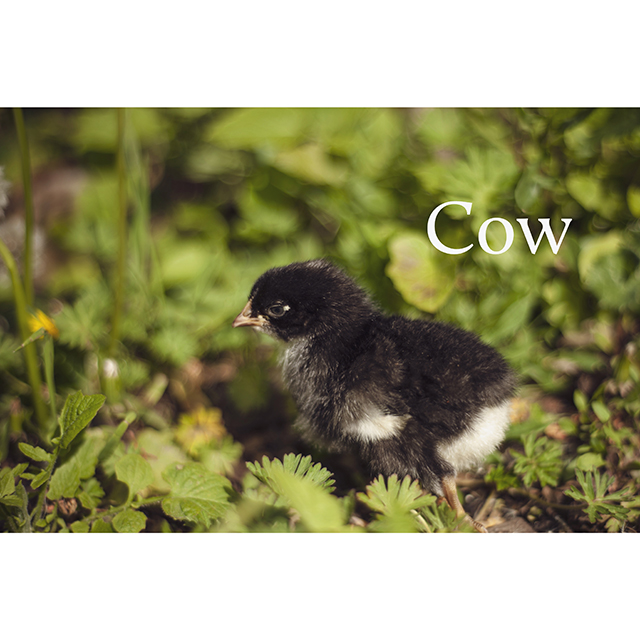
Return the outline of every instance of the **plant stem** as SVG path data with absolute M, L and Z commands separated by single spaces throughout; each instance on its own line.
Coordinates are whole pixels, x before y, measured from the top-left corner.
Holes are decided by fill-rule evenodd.
M 160 502 L 165 496 L 156 496 L 154 497 L 142 499 L 135 503 L 131 503 L 128 501 L 121 505 L 109 508 L 108 510 L 90 514 L 82 519 L 83 521 L 88 522 L 102 518 L 110 517 L 114 516 L 130 507 L 137 508 Z
M 125 111 L 122 107 L 117 109 L 118 134 L 117 155 L 118 195 L 118 252 L 114 290 L 114 306 L 111 331 L 111 339 L 109 351 L 110 357 L 114 357 L 119 339 L 124 293 L 126 258 L 127 224 L 127 189 L 125 165 L 125 143 L 124 139 L 125 127 Z
M 13 111 L 20 149 L 25 203 L 25 238 L 23 267 L 24 265 L 24 285 L 26 302 L 29 307 L 34 305 L 33 258 L 34 214 L 30 158 L 27 135 L 21 108 L 14 108 Z
M 12 282 L 17 321 L 21 338 L 24 343 L 30 336 L 27 318 L 27 306 L 25 295 L 14 258 L 4 242 L 0 238 L 0 256 L 4 261 L 10 274 Z M 36 348 L 34 343 L 29 343 L 23 349 L 28 377 L 32 392 L 35 413 L 42 435 L 47 432 L 47 419 L 46 410 L 41 393 L 42 380 L 38 366 Z
M 568 505 L 549 502 L 544 499 L 534 495 L 523 489 L 510 487 L 507 492 L 515 493 L 528 498 L 545 507 L 553 509 L 572 511 L 577 510 L 582 510 L 586 504 L 585 503 L 574 505 Z
M 48 477 L 40 489 L 37 503 L 31 514 L 31 520 L 34 522 L 44 517 L 44 511 L 46 495 L 48 491 L 53 473 L 54 468 L 58 458 L 60 449 L 59 443 L 55 448 L 46 469 Z
M 54 350 L 53 337 L 47 333 L 44 337 L 43 353 L 44 363 L 45 378 L 49 394 L 49 398 L 51 421 L 51 429 L 50 436 L 54 435 L 57 427 L 56 395 L 54 373 Z

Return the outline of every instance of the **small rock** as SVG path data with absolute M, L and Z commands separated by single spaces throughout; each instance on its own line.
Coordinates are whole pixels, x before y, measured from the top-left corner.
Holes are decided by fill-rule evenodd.
M 488 528 L 489 533 L 535 533 L 534 529 L 523 519 L 519 517 L 517 517 L 505 521 L 502 523 L 492 527 Z

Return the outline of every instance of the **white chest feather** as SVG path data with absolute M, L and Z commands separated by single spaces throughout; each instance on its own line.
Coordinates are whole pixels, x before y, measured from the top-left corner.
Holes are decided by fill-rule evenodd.
M 439 446 L 438 451 L 439 455 L 453 466 L 456 472 L 472 468 L 481 464 L 485 457 L 497 447 L 503 439 L 510 422 L 510 400 L 497 407 L 487 407 L 480 411 L 466 432 L 451 442 Z

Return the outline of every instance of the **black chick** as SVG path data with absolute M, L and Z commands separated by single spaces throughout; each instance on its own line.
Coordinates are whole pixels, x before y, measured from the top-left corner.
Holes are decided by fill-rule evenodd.
M 419 480 L 424 488 L 444 498 L 460 516 L 465 513 L 457 497 L 455 479 L 458 472 L 476 466 L 502 441 L 509 422 L 510 400 L 515 390 L 515 376 L 500 355 L 469 332 L 450 325 L 382 314 L 356 282 L 327 260 L 316 260 L 270 269 L 256 280 L 245 307 L 233 322 L 234 327 L 251 326 L 288 344 L 282 360 L 284 378 L 299 410 L 299 426 L 326 444 L 355 450 L 370 467 L 373 474 L 408 476 Z M 471 520 L 477 531 L 487 531 L 482 524 Z

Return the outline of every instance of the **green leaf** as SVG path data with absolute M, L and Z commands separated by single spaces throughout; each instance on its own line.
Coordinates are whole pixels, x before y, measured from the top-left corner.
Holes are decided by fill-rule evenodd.
M 28 457 L 35 461 L 42 462 L 49 462 L 51 459 L 51 454 L 46 452 L 45 450 L 39 447 L 35 447 L 30 445 L 26 443 L 19 443 L 18 446 L 21 452 Z
M 15 495 L 11 495 L 4 497 L 0 498 L 0 504 L 3 504 L 7 506 L 11 506 L 20 507 L 24 505 L 22 499 Z
M 505 194 L 512 193 L 513 183 L 517 179 L 519 170 L 511 151 L 494 148 L 486 149 L 470 145 L 465 153 L 466 158 L 461 158 L 448 165 L 441 163 L 430 163 L 422 167 L 418 167 L 415 173 L 427 191 L 432 193 L 436 191 L 443 193 L 443 200 L 464 200 L 473 201 L 474 213 L 479 216 L 479 221 L 488 216 L 488 212 L 498 207 Z
M 38 474 L 34 477 L 31 483 L 31 488 L 36 489 L 43 485 L 49 477 L 49 471 L 43 470 Z
M 149 490 L 158 493 L 168 493 L 169 486 L 163 477 L 164 471 L 171 465 L 179 463 L 185 463 L 189 461 L 186 455 L 175 443 L 173 435 L 170 430 L 160 430 L 149 428 L 140 430 L 137 434 L 137 441 L 141 449 L 145 451 L 148 456 L 148 461 L 154 473 L 154 479 Z
M 578 389 L 574 391 L 573 397 L 574 403 L 579 412 L 583 413 L 587 411 L 588 407 L 588 400 L 583 392 Z
M 587 471 L 595 468 L 604 466 L 605 462 L 601 454 L 589 452 L 581 455 L 576 459 L 576 468 L 583 471 Z
M 82 491 L 77 495 L 82 507 L 91 510 L 96 508 L 99 506 L 101 498 L 103 498 L 105 494 L 99 482 L 95 477 L 92 477 L 82 483 Z
M 467 132 L 463 121 L 461 111 L 454 109 L 427 109 L 421 115 L 416 131 L 417 137 L 423 141 L 427 148 L 440 147 L 448 147 L 454 144 L 462 146 L 465 144 Z
M 616 479 L 605 473 L 601 474 L 597 469 L 590 470 L 585 473 L 576 468 L 576 475 L 583 493 L 582 495 L 576 487 L 571 486 L 565 491 L 566 495 L 580 502 L 588 502 L 584 510 L 590 521 L 594 523 L 603 517 L 613 517 L 623 522 L 628 516 L 630 509 L 615 503 L 630 500 L 632 489 L 631 485 L 616 492 L 606 495 L 607 490 Z
M 492 343 L 511 338 L 528 323 L 531 312 L 537 301 L 537 297 L 531 293 L 518 298 L 506 308 L 497 322 L 495 327 L 490 333 Z M 485 334 L 485 340 L 489 338 Z
M 341 501 L 337 498 L 329 494 L 309 478 L 304 476 L 294 475 L 278 467 L 273 467 L 271 471 L 271 477 L 274 483 L 278 487 L 280 494 L 288 504 L 292 508 L 297 512 L 305 529 L 311 532 L 343 532 L 349 530 L 346 524 L 346 516 Z
M 475 532 L 473 526 L 467 521 L 463 515 L 459 515 L 444 501 L 438 504 L 434 495 L 433 498 L 433 503 L 423 507 L 418 511 L 431 531 L 444 533 L 453 532 L 460 532 L 462 533 Z M 379 528 L 383 531 L 386 524 L 382 519 L 381 526 L 376 523 L 372 525 L 375 529 Z
M 149 345 L 157 355 L 165 361 L 177 366 L 181 366 L 197 352 L 198 344 L 195 336 L 188 332 L 176 332 L 174 326 L 167 326 L 161 328 L 149 338 Z M 176 276 L 176 271 L 171 274 Z
M 18 477 L 28 468 L 29 464 L 27 463 L 20 463 L 13 468 L 13 474 L 14 478 Z
M 526 214 L 531 212 L 541 201 L 544 188 L 553 188 L 553 181 L 541 174 L 539 166 L 535 165 L 526 167 L 514 191 L 515 202 L 522 212 Z
M 578 272 L 582 281 L 587 282 L 595 266 L 602 258 L 617 254 L 623 245 L 624 237 L 620 231 L 615 230 L 610 232 L 594 235 L 584 236 L 580 242 L 580 252 L 578 258 Z
M 281 491 L 273 474 L 273 470 L 282 471 L 286 474 L 299 477 L 305 477 L 328 493 L 333 491 L 334 480 L 331 473 L 323 467 L 320 463 L 312 464 L 312 457 L 292 454 L 286 454 L 281 462 L 277 459 L 271 460 L 264 456 L 261 464 L 248 462 L 247 466 L 251 473 L 268 486 L 277 494 L 281 496 Z
M 34 342 L 42 337 L 46 332 L 46 328 L 45 330 L 43 326 L 36 331 L 26 340 L 13 352 L 15 352 Z
M 590 501 L 594 500 L 596 497 L 596 493 L 593 480 L 593 474 L 591 470 L 586 473 L 581 472 L 580 470 L 576 470 L 576 476 L 584 493 L 583 499 Z M 575 489 L 572 486 L 571 489 Z
M 346 165 L 339 165 L 331 158 L 319 144 L 308 143 L 291 150 L 282 150 L 273 161 L 273 165 L 282 171 L 305 182 L 314 184 L 338 186 L 342 184 L 347 176 Z
M 243 240 L 251 242 L 262 242 L 274 237 L 286 239 L 299 232 L 299 214 L 291 207 L 285 206 L 279 201 L 269 201 L 258 194 L 255 189 L 247 189 L 238 200 L 241 216 L 235 226 L 236 235 Z M 207 261 L 209 261 L 211 249 L 208 245 Z
M 611 220 L 615 219 L 616 214 L 623 206 L 623 200 L 621 194 L 609 187 L 606 182 L 598 178 L 595 172 L 587 173 L 575 171 L 569 174 L 565 182 L 567 190 L 572 197 L 587 211 L 595 211 L 605 218 Z
M 233 470 L 235 463 L 242 457 L 243 447 L 241 443 L 234 441 L 231 436 L 225 436 L 219 441 L 215 441 L 199 453 L 200 460 L 205 467 L 212 472 L 224 475 L 229 475 Z
M 90 533 L 113 533 L 114 530 L 111 524 L 102 519 L 99 519 L 94 521 L 91 527 Z
M 214 520 L 222 516 L 229 505 L 227 490 L 231 486 L 228 480 L 222 476 L 209 471 L 202 465 L 198 463 L 175 464 L 164 471 L 163 477 L 170 486 L 170 495 L 162 500 L 162 508 L 167 515 L 179 520 L 187 520 L 207 526 Z
M 137 493 L 152 483 L 154 478 L 151 466 L 142 456 L 136 453 L 131 453 L 126 455 L 117 462 L 115 466 L 116 475 L 118 479 L 128 485 L 129 489 L 129 500 L 132 500 Z
M 81 468 L 79 462 L 75 457 L 57 468 L 53 474 L 47 494 L 48 500 L 57 500 L 63 497 L 68 498 L 74 497 L 76 492 L 79 487 L 81 478 Z
M 625 309 L 636 313 L 640 312 L 640 268 L 637 264 L 637 257 L 626 248 L 618 253 L 606 256 L 597 262 L 585 279 L 585 286 L 598 298 L 600 307 L 617 312 Z
M 101 443 L 98 438 L 87 438 L 74 453 L 73 457 L 57 468 L 53 474 L 47 496 L 50 500 L 56 500 L 63 497 L 68 498 L 75 497 L 80 485 L 80 481 L 91 477 L 95 472 L 95 468 L 97 463 L 98 449 Z
M 89 533 L 89 526 L 87 522 L 81 521 L 76 521 L 70 525 L 71 530 L 75 533 Z
M 640 188 L 634 185 L 630 185 L 627 191 L 627 203 L 630 211 L 636 218 L 640 218 Z
M 598 418 L 602 423 L 606 422 L 610 419 L 611 415 L 609 410 L 603 402 L 597 400 L 592 402 L 592 408 L 594 412 Z
M 446 301 L 454 288 L 455 276 L 455 262 L 450 255 L 444 261 L 437 251 L 428 241 L 426 236 L 413 232 L 403 232 L 395 237 L 389 244 L 390 261 L 386 268 L 385 272 L 405 301 L 426 312 L 435 313 Z
M 600 204 L 603 199 L 603 195 L 600 181 L 594 175 L 576 171 L 567 176 L 566 181 L 566 187 L 571 196 L 583 206 L 586 210 L 597 210 Z
M 119 513 L 113 518 L 112 524 L 116 531 L 123 533 L 135 533 L 139 532 L 145 528 L 147 519 L 146 515 L 134 509 L 127 509 Z
M 406 476 L 400 481 L 397 475 L 393 473 L 385 483 L 385 478 L 381 475 L 368 485 L 366 494 L 360 492 L 357 497 L 373 510 L 382 513 L 387 513 L 393 510 L 398 509 L 406 512 L 433 503 L 432 496 L 424 495 L 418 481 Z
M 134 412 L 130 412 L 118 426 L 115 431 L 106 442 L 98 455 L 98 462 L 105 462 L 114 452 L 117 446 L 124 434 L 126 430 L 137 417 Z
M 22 501 L 19 496 L 15 495 L 16 487 L 14 475 L 11 468 L 5 466 L 0 472 L 0 504 L 4 504 L 8 506 L 22 506 Z
M 525 450 L 523 454 L 510 449 L 511 453 L 515 459 L 514 471 L 522 477 L 525 485 L 530 486 L 537 480 L 544 487 L 545 485 L 556 486 L 563 467 L 562 456 L 562 445 L 558 442 L 543 436 L 537 438 L 535 433 L 531 433 L 522 438 Z
M 249 149 L 274 146 L 289 147 L 302 136 L 308 121 L 310 113 L 305 110 L 281 108 L 250 108 L 230 111 L 225 117 L 215 121 L 207 139 L 222 147 L 232 149 L 240 148 Z
M 15 490 L 15 481 L 13 473 L 11 468 L 7 467 L 0 469 L 0 498 L 13 494 Z
M 509 471 L 507 471 L 502 463 L 499 463 L 496 467 L 491 469 L 485 476 L 485 483 L 495 483 L 497 491 L 503 491 L 511 487 L 517 487 L 521 485 L 518 477 Z
M 96 466 L 98 462 L 98 453 L 102 445 L 102 438 L 98 437 L 89 437 L 88 433 L 86 439 L 77 449 L 74 454 L 74 458 L 77 462 L 80 472 L 80 479 L 88 479 L 94 475 Z
M 71 443 L 80 432 L 90 423 L 104 403 L 106 399 L 105 395 L 97 394 L 89 396 L 84 396 L 80 390 L 67 397 L 66 401 L 60 416 L 60 423 L 62 434 L 60 442 L 60 446 L 64 449 L 68 448 Z
M 22 532 L 32 532 L 28 510 L 28 506 L 29 498 L 23 483 L 18 483 L 16 487 L 16 495 L 3 499 L 7 500 L 16 497 L 22 502 L 18 505 L 21 510 L 21 516 L 16 519 L 16 523 L 21 533 Z
M 357 493 L 358 499 L 374 511 L 378 512 L 375 530 L 387 532 L 416 532 L 420 530 L 415 517 L 411 512 L 420 508 L 433 505 L 437 499 L 432 495 L 424 495 L 418 481 L 406 476 L 400 481 L 395 473 L 386 480 L 381 475 L 368 485 L 366 493 Z

